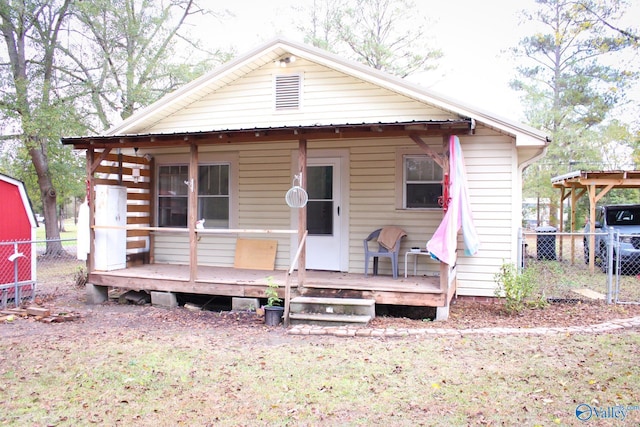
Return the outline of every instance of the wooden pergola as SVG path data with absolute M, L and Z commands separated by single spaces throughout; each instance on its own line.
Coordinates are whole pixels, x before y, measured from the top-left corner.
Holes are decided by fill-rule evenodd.
M 628 171 L 617 170 L 613 171 L 575 171 L 551 179 L 552 187 L 560 189 L 561 194 L 560 203 L 560 232 L 563 232 L 564 202 L 570 196 L 571 220 L 571 232 L 575 232 L 576 220 L 576 214 L 575 209 L 577 202 L 583 195 L 587 194 L 589 199 L 589 211 L 590 237 L 589 246 L 593 247 L 595 243 L 595 222 L 596 206 L 599 200 L 613 188 L 640 188 L 640 171 L 636 170 Z M 589 268 L 592 273 L 595 268 L 594 251 L 589 252 Z M 574 254 L 574 240 L 571 238 L 571 253 Z

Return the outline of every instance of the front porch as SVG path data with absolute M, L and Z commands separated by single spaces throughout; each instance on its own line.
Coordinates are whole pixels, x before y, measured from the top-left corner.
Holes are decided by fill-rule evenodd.
M 89 283 L 99 286 L 151 291 L 158 291 L 239 297 L 264 298 L 267 285 L 267 278 L 271 276 L 280 286 L 278 293 L 284 298 L 287 270 L 266 271 L 223 267 L 198 266 L 195 280 L 190 280 L 190 267 L 186 265 L 162 264 L 143 264 L 112 271 L 92 271 L 89 277 Z M 440 276 L 409 276 L 405 279 L 401 274 L 396 280 L 389 276 L 370 276 L 366 277 L 362 274 L 307 270 L 304 285 L 299 285 L 296 274 L 291 275 L 291 297 L 302 296 L 356 298 L 364 298 L 375 299 L 377 304 L 446 307 L 455 293 L 455 281 L 450 289 L 442 289 Z

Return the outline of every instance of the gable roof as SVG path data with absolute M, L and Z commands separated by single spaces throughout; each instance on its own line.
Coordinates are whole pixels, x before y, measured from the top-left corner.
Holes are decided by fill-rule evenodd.
M 25 184 L 21 181 L 4 174 L 0 173 L 0 181 L 5 182 L 16 187 L 17 187 L 24 208 L 24 212 L 27 216 L 30 223 L 31 227 L 37 227 L 38 223 L 29 197 L 27 193 Z
M 423 87 L 356 62 L 342 58 L 336 55 L 315 47 L 290 41 L 279 37 L 258 47 L 187 84 L 169 94 L 106 131 L 103 136 L 118 136 L 143 134 L 156 123 L 199 100 L 203 97 L 233 82 L 251 72 L 267 64 L 272 63 L 287 55 L 291 55 L 308 60 L 423 103 L 474 121 L 480 122 L 499 131 L 515 137 L 517 146 L 545 146 L 549 141 L 547 135 L 536 129 L 489 113 L 465 104 Z

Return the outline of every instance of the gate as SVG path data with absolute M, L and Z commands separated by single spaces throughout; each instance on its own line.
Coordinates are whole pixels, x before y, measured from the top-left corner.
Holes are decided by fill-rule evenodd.
M 542 227 L 538 229 L 521 232 L 519 257 L 518 264 L 520 268 L 535 268 L 539 289 L 550 301 L 576 301 L 588 298 L 603 299 L 606 303 L 640 302 L 640 281 L 637 276 L 640 272 L 640 257 L 635 264 L 616 259 L 625 252 L 617 248 L 630 237 L 595 233 L 594 240 L 603 246 L 595 252 L 595 270 L 592 274 L 589 269 L 589 241 L 591 234 L 580 232 L 575 233 L 558 232 L 552 227 Z

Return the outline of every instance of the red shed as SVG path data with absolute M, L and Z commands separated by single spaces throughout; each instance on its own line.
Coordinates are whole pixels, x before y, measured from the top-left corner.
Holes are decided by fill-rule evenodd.
M 32 296 L 36 280 L 36 259 L 35 244 L 31 243 L 35 240 L 35 234 L 38 224 L 35 216 L 23 182 L 0 173 L 0 199 L 2 203 L 2 218 L 0 225 L 0 306 L 6 306 L 8 300 L 13 300 L 17 289 L 20 293 L 19 299 Z

